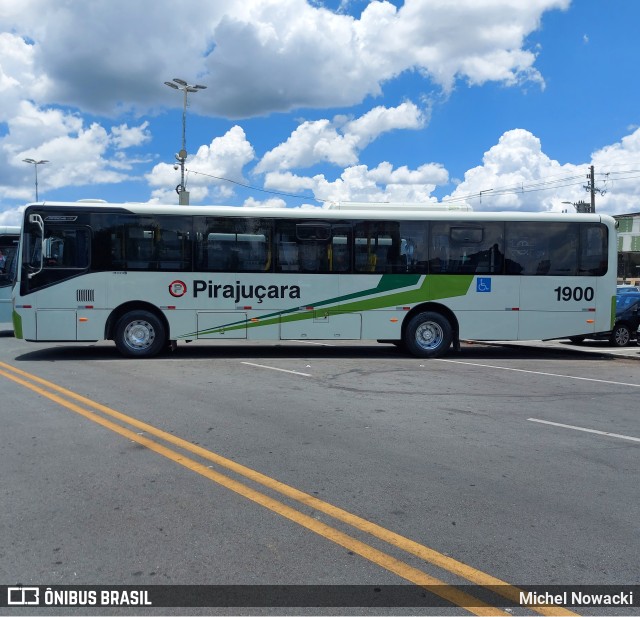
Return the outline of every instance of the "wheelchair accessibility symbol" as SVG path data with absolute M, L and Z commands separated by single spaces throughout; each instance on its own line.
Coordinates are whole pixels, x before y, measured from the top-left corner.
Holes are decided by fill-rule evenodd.
M 484 278 L 478 277 L 476 285 L 476 291 L 480 293 L 486 293 L 491 292 L 491 278 Z

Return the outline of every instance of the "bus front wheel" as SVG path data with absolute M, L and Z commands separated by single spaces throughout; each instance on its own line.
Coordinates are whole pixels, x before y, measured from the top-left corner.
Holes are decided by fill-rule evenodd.
M 434 358 L 442 356 L 449 350 L 453 337 L 453 331 L 450 323 L 442 314 L 435 312 L 423 312 L 414 316 L 407 325 L 403 340 L 405 348 L 413 355 L 424 358 Z
M 136 310 L 126 313 L 117 321 L 115 333 L 115 343 L 117 348 L 124 356 L 142 358 L 155 356 L 166 346 L 166 336 L 165 329 L 161 321 L 153 313 L 142 310 Z

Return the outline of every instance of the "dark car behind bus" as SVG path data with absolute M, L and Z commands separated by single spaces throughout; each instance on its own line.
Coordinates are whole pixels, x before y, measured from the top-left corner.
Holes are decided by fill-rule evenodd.
M 640 292 L 632 292 L 628 291 L 623 293 L 618 293 L 616 297 L 616 317 L 613 329 L 610 331 L 597 333 L 592 335 L 574 336 L 569 339 L 574 343 L 580 343 L 586 339 L 607 340 L 614 346 L 623 347 L 628 345 L 633 340 L 637 338 L 637 332 L 640 325 Z

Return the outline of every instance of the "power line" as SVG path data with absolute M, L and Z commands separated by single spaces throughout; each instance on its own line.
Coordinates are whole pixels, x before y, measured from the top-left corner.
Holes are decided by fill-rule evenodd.
M 605 190 L 595 187 L 596 176 L 602 181 L 616 182 L 635 179 L 640 177 L 640 169 L 629 169 L 631 170 L 593 173 L 588 175 L 589 184 L 584 185 L 584 175 L 553 176 L 526 184 L 510 185 L 483 190 L 454 197 L 441 198 L 441 203 L 452 203 L 469 200 L 516 194 L 522 194 L 559 189 L 582 185 L 586 190 L 604 194 Z M 266 189 L 232 179 L 194 170 L 186 170 L 190 173 L 209 177 L 222 182 L 227 182 L 251 190 L 274 195 L 307 200 L 311 199 L 318 202 L 325 202 L 333 200 L 313 196 Z M 611 178 L 614 174 L 621 177 Z M 625 174 L 639 174 L 639 175 L 623 175 Z
M 328 201 L 311 196 L 271 190 L 265 189 L 227 178 L 217 176 L 203 172 L 188 170 L 191 174 L 200 175 L 210 177 L 222 181 L 231 183 L 248 189 L 270 194 L 290 197 L 302 199 L 312 199 L 316 201 Z

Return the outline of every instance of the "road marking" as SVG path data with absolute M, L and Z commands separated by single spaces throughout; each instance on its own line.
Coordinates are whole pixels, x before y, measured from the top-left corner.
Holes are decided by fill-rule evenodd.
M 219 465 L 305 505 L 315 509 L 401 549 L 453 574 L 490 590 L 514 602 L 514 607 L 520 604 L 521 589 L 378 525 L 242 465 L 164 431 L 13 366 L 0 362 L 0 367 L 29 379 L 74 400 Z M 429 591 L 477 615 L 509 615 L 386 554 L 286 505 L 213 470 L 138 433 L 132 431 L 5 371 L 0 369 L 1 375 L 51 400 L 72 411 L 156 452 L 181 465 L 287 518 L 420 586 L 427 587 Z M 555 606 L 530 606 L 532 610 L 546 616 L 561 615 L 577 615 L 567 609 Z
M 247 365 L 267 369 L 282 372 L 293 374 L 301 376 L 310 377 L 313 375 L 293 370 L 290 370 L 264 365 L 243 361 L 240 363 Z
M 562 378 L 584 381 L 600 383 L 621 386 L 627 386 L 636 388 L 640 388 L 640 383 L 634 383 L 622 382 L 584 377 L 536 371 L 491 365 L 461 361 L 442 359 L 434 359 L 440 362 L 445 362 L 472 366 L 524 373 L 529 374 Z
M 601 435 L 640 443 L 640 438 L 614 433 L 581 427 L 533 418 L 529 418 L 526 420 L 533 422 L 564 428 Z

